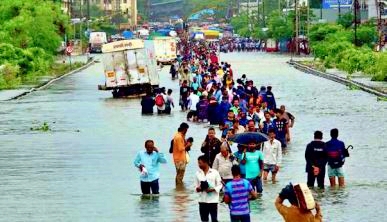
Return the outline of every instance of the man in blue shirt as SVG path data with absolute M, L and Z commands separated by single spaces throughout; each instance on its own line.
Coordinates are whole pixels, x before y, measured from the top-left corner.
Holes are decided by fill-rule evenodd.
M 345 159 L 344 155 L 345 149 L 345 143 L 337 139 L 339 134 L 339 133 L 338 129 L 332 129 L 330 133 L 331 137 L 330 141 L 326 142 L 326 149 L 328 164 L 328 174 L 330 182 L 331 187 L 335 187 L 336 185 L 336 177 L 338 177 L 339 187 L 343 187 L 345 186 L 344 177 L 343 167 Z
M 217 84 L 213 84 L 212 89 L 213 87 L 214 92 L 213 96 L 214 96 L 218 103 L 221 103 L 223 98 L 222 97 L 222 91 L 218 86 Z
M 231 169 L 234 179 L 226 184 L 225 188 L 224 199 L 225 203 L 229 204 L 230 212 L 231 222 L 250 222 L 249 196 L 250 194 L 252 199 L 257 199 L 257 194 L 248 180 L 241 178 L 240 172 L 240 168 L 238 165 L 234 165 Z
M 222 100 L 219 106 L 220 113 L 218 114 L 220 115 L 222 120 L 226 119 L 229 111 L 231 107 L 231 105 L 228 101 L 228 97 L 224 96 L 223 95 Z
M 273 122 L 271 118 L 271 117 L 270 113 L 266 111 L 264 114 L 265 120 L 262 121 L 264 122 L 261 122 L 260 126 L 261 132 L 267 135 L 268 135 L 269 128 L 270 129 L 276 129 L 276 125 Z
M 159 169 L 160 163 L 166 163 L 167 161 L 163 153 L 159 153 L 158 149 L 154 146 L 154 142 L 151 140 L 147 140 L 145 143 L 145 151 L 138 152 L 136 156 L 134 161 L 134 165 L 140 170 L 141 174 L 140 178 L 141 182 L 141 189 L 143 194 L 150 194 L 152 190 L 152 194 L 159 194 L 159 182 L 158 182 L 160 174 Z
M 276 133 L 276 139 L 280 141 L 283 149 L 287 147 L 286 135 L 288 131 L 288 124 L 287 120 L 283 117 L 283 111 L 279 109 L 276 109 L 275 114 L 276 112 L 276 119 L 273 120 L 273 123 L 275 127 Z
M 272 92 L 272 87 L 270 86 L 267 87 L 266 96 L 267 102 L 267 106 L 269 110 L 275 110 L 276 108 L 276 101 L 273 93 Z

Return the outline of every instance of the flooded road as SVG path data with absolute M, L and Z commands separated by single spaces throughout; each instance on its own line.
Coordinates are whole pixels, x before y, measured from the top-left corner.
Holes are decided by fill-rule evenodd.
M 193 136 L 195 141 L 185 179 L 187 189 L 176 191 L 174 185 L 175 170 L 168 152 L 169 142 L 181 121 L 185 121 L 185 114 L 176 108 L 171 116 L 141 116 L 140 100 L 112 99 L 111 93 L 97 91 L 97 84 L 103 83 L 102 64 L 98 63 L 85 70 L 55 83 L 45 90 L 36 92 L 20 100 L 0 103 L 0 221 L 101 221 L 172 222 L 199 221 L 198 206 L 192 185 L 194 174 L 197 168 L 195 158 L 200 155 L 200 145 L 206 134 L 206 125 L 191 124 L 187 136 Z M 325 221 L 384 221 L 387 215 L 384 209 L 384 199 L 387 195 L 387 135 L 387 102 L 376 102 L 376 97 L 361 91 L 347 90 L 345 86 L 317 77 L 303 73 L 287 65 L 285 56 L 254 53 L 221 54 L 221 60 L 230 62 L 237 77 L 245 73 L 257 86 L 271 84 L 279 106 L 283 103 L 296 118 L 295 127 L 292 131 L 293 139 L 278 177 L 279 184 L 265 184 L 262 198 L 251 203 L 253 221 L 283 221 L 273 205 L 276 195 L 287 182 L 306 182 L 304 152 L 306 144 L 313 138 L 313 132 L 318 129 L 324 131 L 324 139 L 329 139 L 329 129 L 339 127 L 341 139 L 355 147 L 344 167 L 348 186 L 342 190 L 328 190 L 315 196 L 321 203 Z M 154 139 L 157 147 L 166 153 L 169 163 L 161 167 L 160 190 L 162 196 L 152 199 L 142 199 L 140 195 L 139 171 L 132 164 L 136 151 L 143 149 L 145 139 Z M 170 80 L 166 66 L 161 73 L 162 86 L 173 89 L 176 103 L 178 95 L 178 84 Z M 229 221 L 227 205 L 219 204 L 219 221 Z M 29 129 L 47 122 L 51 128 L 52 132 L 37 132 Z

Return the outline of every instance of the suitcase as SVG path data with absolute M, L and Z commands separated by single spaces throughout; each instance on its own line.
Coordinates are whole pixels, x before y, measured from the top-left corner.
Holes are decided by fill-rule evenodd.
M 307 184 L 303 183 L 300 183 L 293 186 L 293 187 L 296 194 L 300 210 L 301 209 L 307 211 L 311 210 L 315 208 L 315 203 L 314 198 Z

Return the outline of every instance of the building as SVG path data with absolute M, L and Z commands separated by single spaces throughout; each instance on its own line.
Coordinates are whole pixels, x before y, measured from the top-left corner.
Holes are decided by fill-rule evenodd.
M 71 0 L 62 0 L 61 3 L 61 8 L 64 13 L 69 14 L 70 14 Z
M 241 14 L 243 12 L 248 12 L 250 14 L 257 11 L 258 10 L 258 6 L 259 2 L 257 1 L 247 1 L 249 2 L 244 2 L 240 3 L 240 10 Z
M 81 17 L 85 16 L 81 9 L 85 10 L 88 5 L 95 5 L 105 12 L 106 15 L 110 15 L 119 13 L 125 15 L 130 19 L 132 25 L 137 23 L 137 0 L 62 0 L 61 6 L 63 11 L 68 14 L 72 17 Z

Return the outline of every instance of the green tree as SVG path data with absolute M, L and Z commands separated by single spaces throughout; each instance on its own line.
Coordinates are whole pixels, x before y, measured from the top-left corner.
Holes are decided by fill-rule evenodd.
M 60 3 L 52 1 L 38 0 L 2 0 L 0 3 L 0 37 L 1 41 L 0 46 L 0 64 L 5 64 L 0 74 L 0 89 L 15 87 L 23 81 L 27 79 L 33 79 L 40 75 L 46 75 L 48 70 L 54 61 L 54 57 L 65 33 L 69 31 L 69 20 L 67 16 L 63 14 L 60 8 Z
M 342 26 L 333 24 L 329 24 L 326 23 L 322 24 L 317 24 L 311 27 L 310 30 L 309 35 L 308 37 L 312 44 L 316 42 L 320 42 L 325 40 L 326 39 L 328 35 L 333 34 L 342 30 L 343 30 Z
M 230 23 L 233 27 L 235 32 L 239 34 L 240 30 L 241 30 L 248 27 L 249 25 L 249 18 L 247 13 L 241 13 L 240 15 L 232 18 Z
M 374 27 L 365 25 L 361 25 L 361 26 L 357 28 L 357 42 L 359 46 L 365 45 L 371 48 L 373 47 L 378 38 L 378 34 L 376 29 L 374 25 Z
M 291 19 L 287 18 L 284 14 L 279 12 L 280 11 L 273 11 L 269 17 L 267 24 L 268 24 L 269 32 L 269 37 L 271 37 L 277 40 L 291 38 L 293 34 L 293 23 Z
M 349 13 L 346 13 L 340 16 L 337 20 L 337 24 L 341 25 L 345 28 L 348 28 L 352 26 L 354 18 L 354 14 L 353 16 L 352 12 L 347 12 Z
M 39 47 L 54 55 L 60 43 L 61 37 L 68 27 L 68 20 L 61 12 L 59 6 L 50 1 L 38 0 L 23 1 L 21 0 L 2 0 L 0 3 L 0 11 L 5 12 L 0 14 L 0 34 L 3 38 L 3 43 L 10 43 L 15 46 L 25 49 L 31 47 Z

